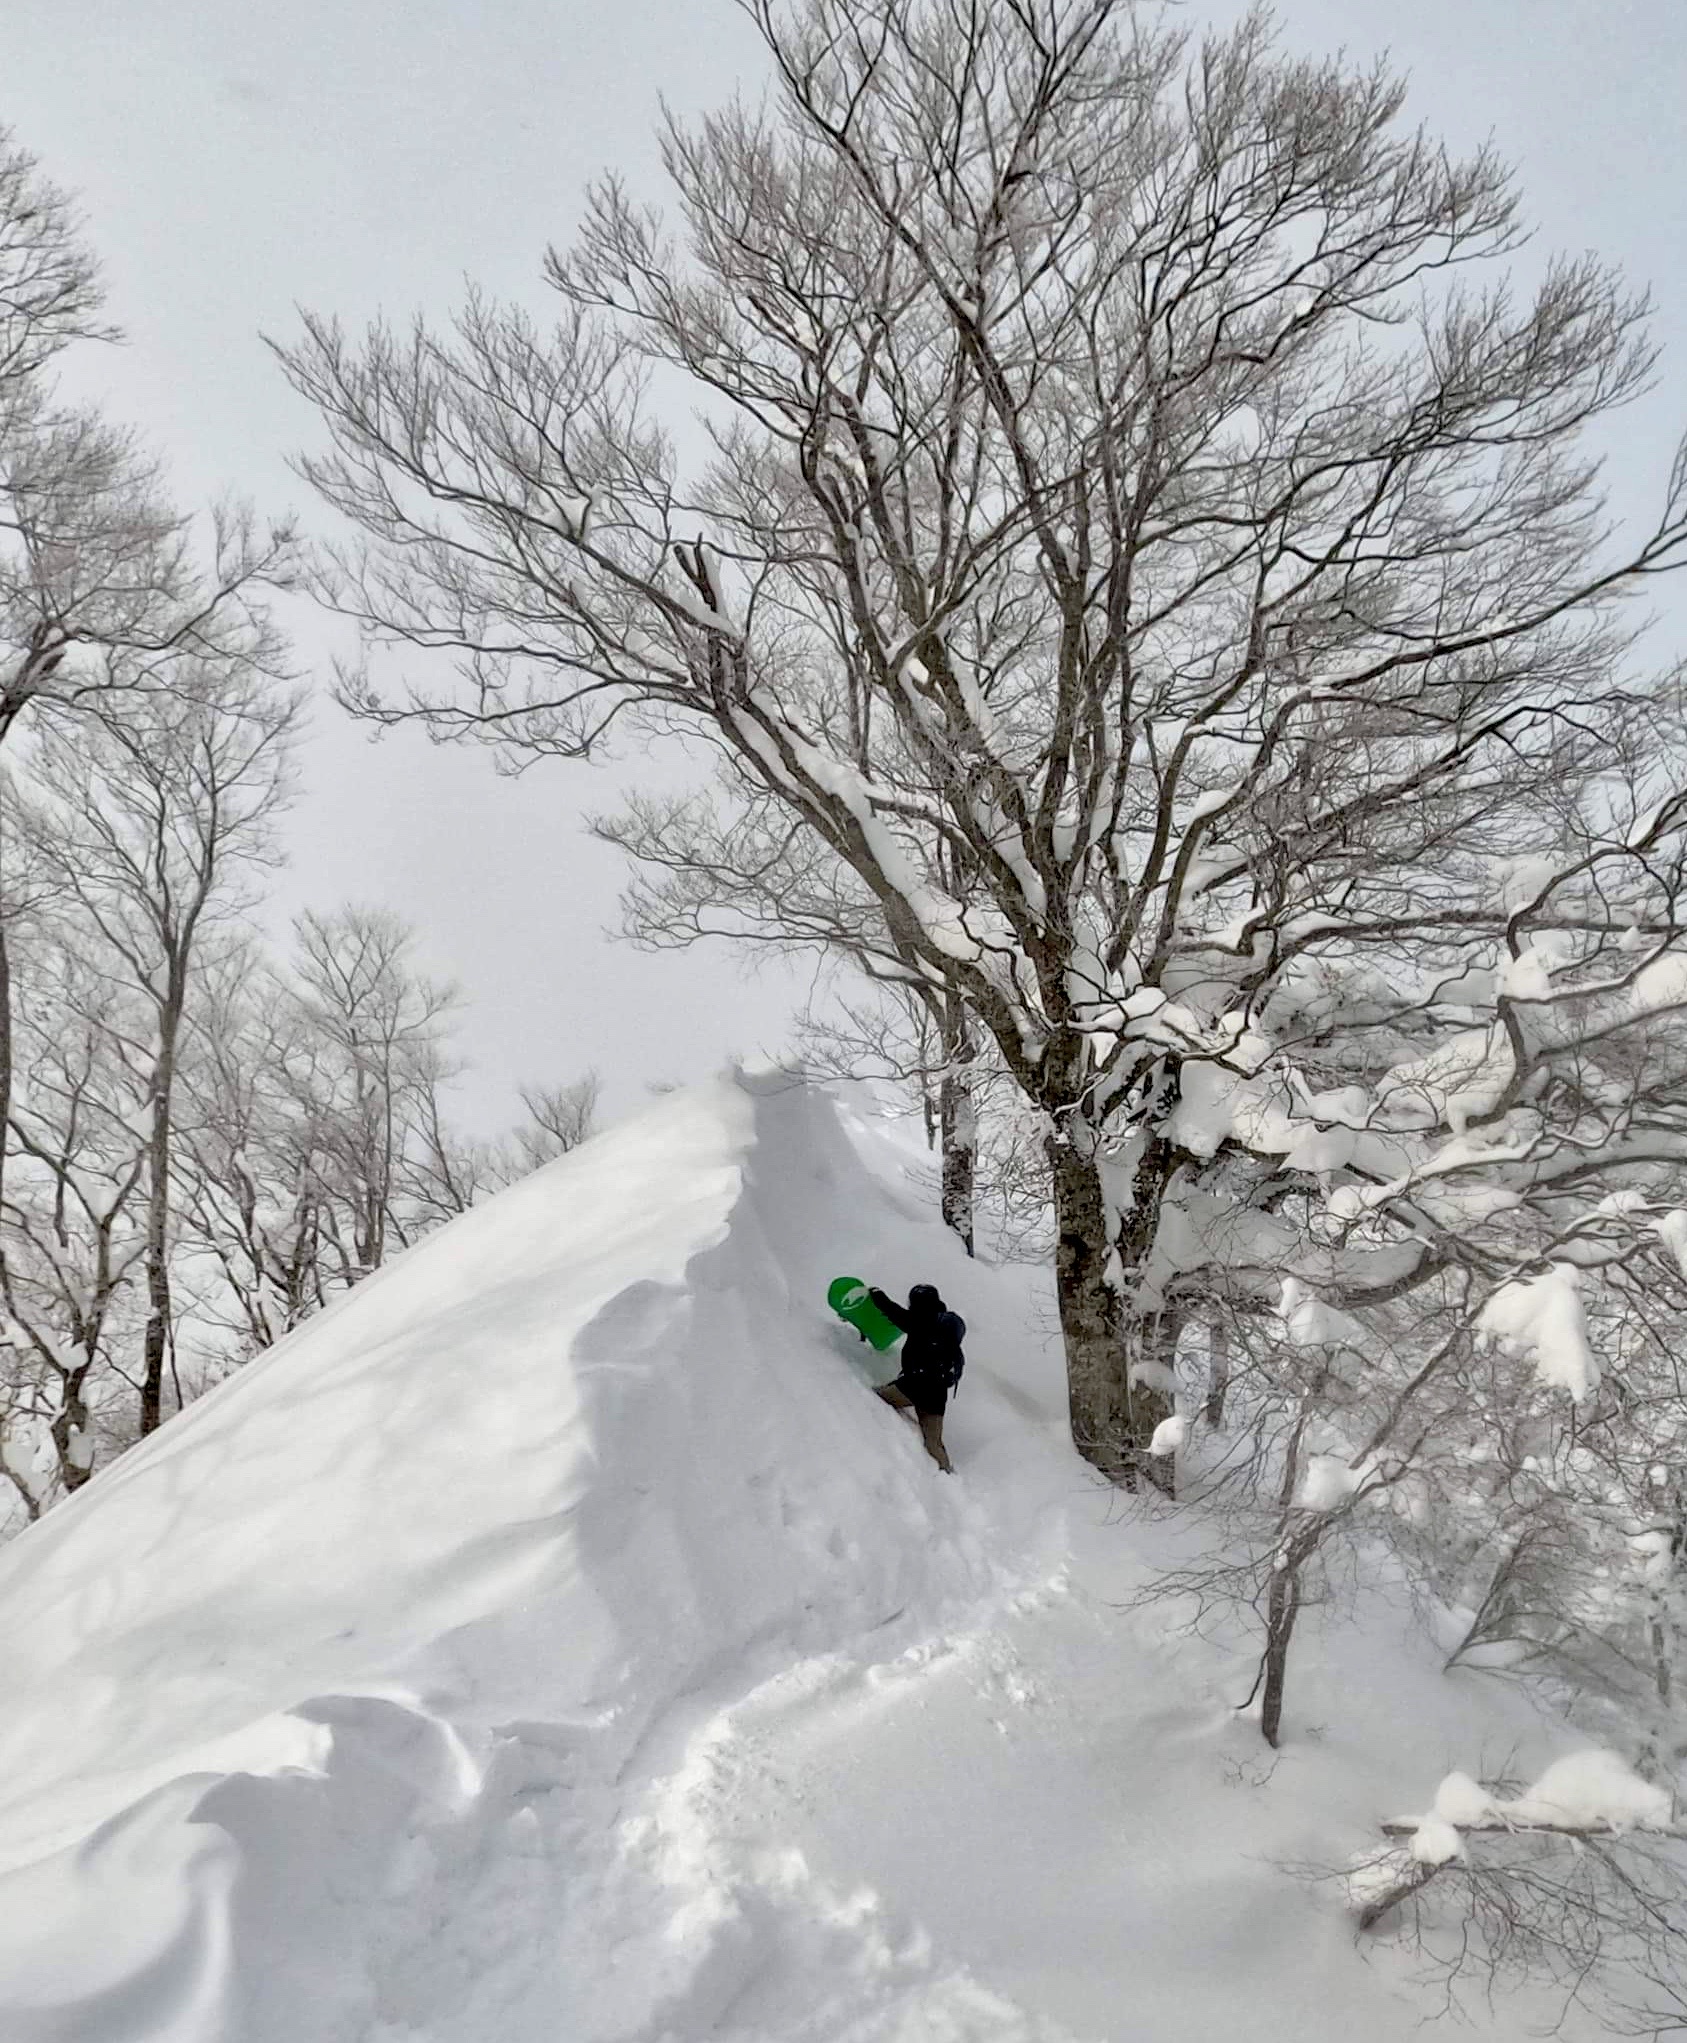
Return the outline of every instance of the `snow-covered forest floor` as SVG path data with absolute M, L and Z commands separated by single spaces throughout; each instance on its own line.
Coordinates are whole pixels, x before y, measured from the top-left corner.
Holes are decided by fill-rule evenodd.
M 1397 1937 L 1357 1938 L 1337 1872 L 1450 1771 L 1525 1779 L 1586 1740 L 1493 1674 L 1450 1673 L 1410 1602 L 1380 1581 L 1312 1616 L 1297 1639 L 1283 1750 L 1270 1754 L 1245 1711 L 1258 1643 L 1235 1614 L 1191 1631 L 1188 1604 L 1141 1599 L 1147 1583 L 1218 1536 L 1200 1511 L 1142 1507 L 1097 1480 L 1070 1450 L 1049 1302 L 1036 1277 L 969 1264 L 923 1202 L 895 1145 L 814 1089 L 770 1073 L 675 1095 L 473 1211 L 395 1261 L 121 1461 L 0 1554 L 0 2036 L 22 2043 L 685 2043 L 708 2036 L 758 2043 L 1009 2043 L 1009 2039 L 1412 2038 L 1444 2000 Z M 868 1394 L 861 1354 L 823 1312 L 826 1280 L 846 1271 L 895 1287 L 935 1280 L 970 1323 L 970 1368 L 949 1420 L 953 1481 L 926 1461 L 914 1430 Z M 1521 2037 L 1559 2012 L 1549 1999 L 1482 2004 L 1481 2033 Z

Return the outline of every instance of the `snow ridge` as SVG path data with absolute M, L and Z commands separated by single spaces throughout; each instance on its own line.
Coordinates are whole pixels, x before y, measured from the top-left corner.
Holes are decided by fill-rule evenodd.
M 778 1844 L 726 1850 L 710 1827 L 740 1723 L 1016 1593 L 1039 1564 L 1030 1548 L 1008 1555 L 963 1487 L 944 1482 L 826 1338 L 816 1307 L 843 1254 L 901 1281 L 921 1227 L 863 1168 L 828 1101 L 776 1072 L 675 1096 L 431 1237 L 181 1419 L 0 1555 L 0 1616 L 16 1639 L 0 1720 L 0 2032 L 15 2043 L 300 2043 L 551 2043 L 703 2034 L 732 2007 L 735 2037 L 1057 2039 L 1058 2033 L 932 1957 L 915 1924 L 891 1922 L 872 1895 L 834 1892 Z

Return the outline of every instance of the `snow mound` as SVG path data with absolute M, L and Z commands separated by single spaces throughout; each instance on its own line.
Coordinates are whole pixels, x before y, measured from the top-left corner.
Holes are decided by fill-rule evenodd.
M 1464 1829 L 1542 1828 L 1597 1831 L 1668 1830 L 1673 1820 L 1674 1798 L 1670 1790 L 1645 1780 L 1618 1754 L 1602 1747 L 1563 1753 L 1520 1795 L 1510 1799 L 1492 1794 L 1464 1772 L 1452 1772 L 1440 1782 L 1430 1813 L 1406 1821 L 1416 1823 L 1406 1846 L 1411 1859 L 1438 1866 L 1464 1856 Z
M 840 1268 L 967 1282 L 958 1249 L 864 1168 L 827 1099 L 781 1075 L 739 1076 L 672 1098 L 466 1215 L 381 1271 L 0 1552 L 0 2033 L 11 2043 L 398 2043 L 700 2034 L 757 1979 L 769 2036 L 1054 2038 L 964 1974 L 941 1972 L 868 1895 L 829 1893 L 794 1856 L 725 1859 L 702 1820 L 712 1728 L 746 1696 L 858 1638 L 923 1624 L 1023 1579 L 1028 1560 L 998 1561 L 976 1502 L 937 1472 L 828 1334 L 820 1301 Z M 847 2012 L 808 1989 L 819 1970 L 849 1982 Z M 766 1970 L 776 1948 L 791 1977 L 786 1998 Z
M 1479 1332 L 1506 1342 L 1531 1358 L 1542 1382 L 1565 1389 L 1574 1403 L 1584 1403 L 1599 1383 L 1599 1369 L 1592 1350 L 1580 1292 L 1580 1272 L 1571 1264 L 1556 1264 L 1535 1277 L 1511 1281 L 1499 1287 L 1481 1308 L 1476 1324 Z
M 1667 1828 L 1672 1820 L 1673 1798 L 1670 1791 L 1640 1777 L 1618 1753 L 1595 1748 L 1566 1754 L 1551 1764 L 1520 1798 L 1498 1805 L 1505 1819 L 1517 1823 L 1609 1828 L 1614 1831 Z
M 1408 1848 L 1411 1858 L 1419 1863 L 1439 1866 L 1464 1858 L 1463 1840 L 1455 1827 L 1438 1817 L 1430 1816 L 1420 1821 L 1409 1842 Z
M 1435 1819 L 1444 1825 L 1465 1826 L 1485 1824 L 1495 1818 L 1497 1805 L 1493 1796 L 1465 1772 L 1455 1771 L 1444 1777 L 1437 1790 L 1432 1812 Z
M 1355 1469 L 1338 1455 L 1316 1454 L 1309 1458 L 1294 1500 L 1300 1508 L 1315 1512 L 1329 1512 L 1340 1508 L 1364 1485 L 1365 1473 L 1363 1469 Z

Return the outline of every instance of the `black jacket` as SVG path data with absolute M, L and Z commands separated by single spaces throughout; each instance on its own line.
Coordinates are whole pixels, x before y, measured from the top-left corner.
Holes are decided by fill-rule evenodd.
M 936 1387 L 951 1388 L 958 1382 L 964 1366 L 962 1343 L 966 1331 L 963 1319 L 947 1309 L 934 1286 L 922 1284 L 912 1287 L 907 1306 L 902 1306 L 878 1288 L 869 1289 L 874 1303 L 889 1321 L 906 1334 L 900 1357 L 900 1380 Z

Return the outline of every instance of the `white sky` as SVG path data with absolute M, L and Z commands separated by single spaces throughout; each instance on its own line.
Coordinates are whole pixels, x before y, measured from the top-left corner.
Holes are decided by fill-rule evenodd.
M 166 451 L 184 503 L 236 490 L 269 512 L 314 512 L 284 458 L 313 437 L 310 415 L 285 387 L 257 335 L 292 332 L 298 304 L 347 318 L 449 311 L 467 279 L 543 308 L 539 266 L 546 243 L 567 241 L 583 180 L 608 164 L 655 190 L 650 137 L 658 96 L 699 108 L 762 74 L 754 38 L 728 0 L 626 0 L 618 7 L 540 0 L 7 0 L 0 44 L 0 117 L 83 202 L 128 346 L 92 362 L 108 405 Z M 462 1042 L 474 1065 L 463 1107 L 482 1123 L 507 1117 L 516 1080 L 602 1071 L 615 1109 L 637 1101 L 645 1082 L 701 1077 L 730 1053 L 777 1049 L 808 972 L 767 971 L 751 979 L 723 949 L 651 957 L 610 940 L 621 862 L 582 834 L 582 814 L 614 805 L 610 778 L 593 768 L 544 761 L 518 782 L 497 777 L 482 751 L 433 748 L 403 732 L 374 745 L 326 701 L 317 709 L 291 832 L 287 902 L 391 904 L 422 930 L 429 967 L 462 980 L 471 1001 Z M 1371 54 L 1387 45 L 1413 78 L 1413 112 L 1458 145 L 1492 134 L 1518 171 L 1544 246 L 1601 252 L 1654 290 L 1666 354 L 1659 392 L 1631 413 L 1612 442 L 1613 478 L 1624 509 L 1656 504 L 1687 399 L 1687 0 L 1282 0 L 1278 15 L 1293 46 Z M 1680 646 L 1686 605 L 1673 599 L 1667 635 Z M 327 643 L 309 622 L 307 653 Z M 1190 19 L 1234 12 L 1220 1 Z

